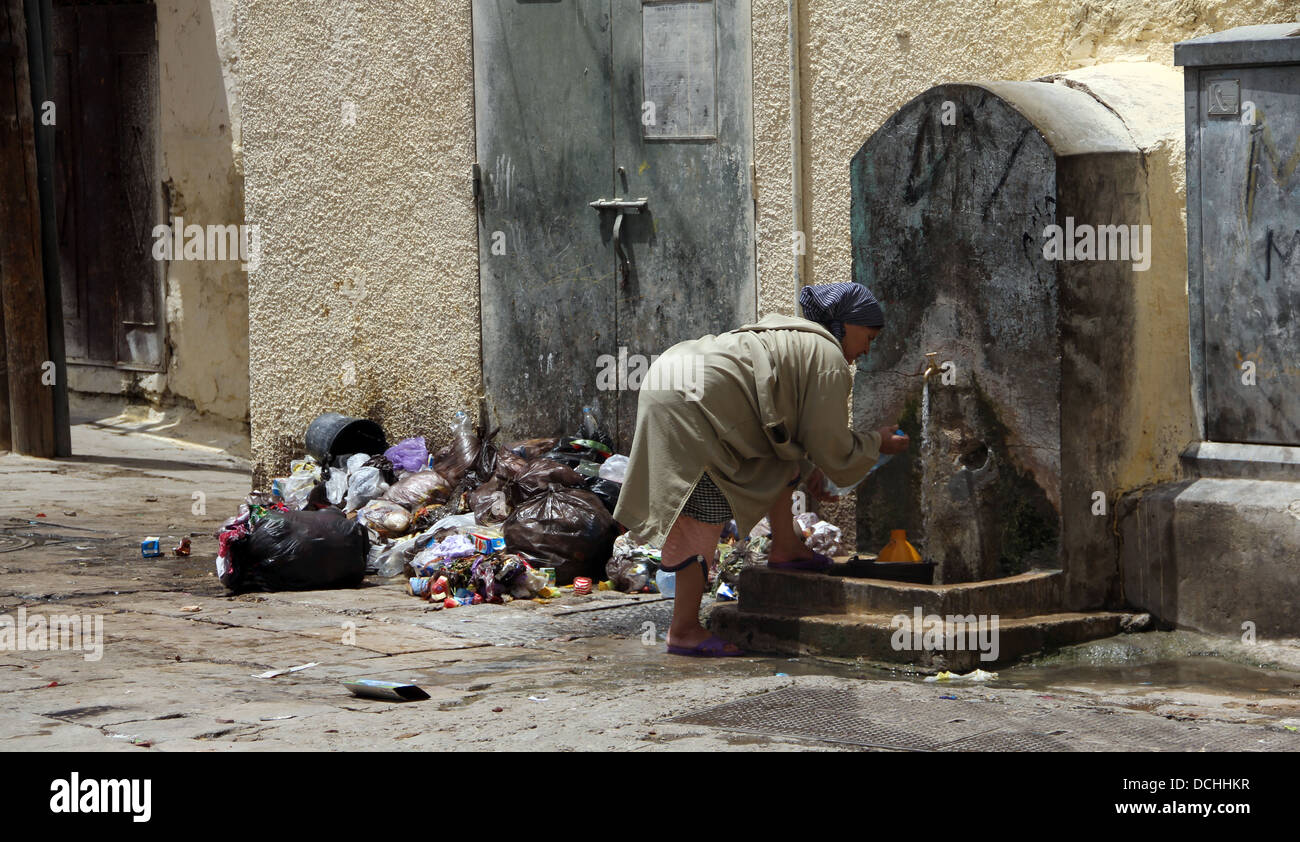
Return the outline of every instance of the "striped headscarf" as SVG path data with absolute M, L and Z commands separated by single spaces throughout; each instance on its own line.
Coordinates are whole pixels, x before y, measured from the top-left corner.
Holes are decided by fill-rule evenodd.
M 844 323 L 876 328 L 884 327 L 883 312 L 878 302 L 866 287 L 857 283 L 843 282 L 821 285 L 806 286 L 800 291 L 799 300 L 805 318 L 818 323 L 825 327 L 838 339 L 842 341 L 844 337 Z

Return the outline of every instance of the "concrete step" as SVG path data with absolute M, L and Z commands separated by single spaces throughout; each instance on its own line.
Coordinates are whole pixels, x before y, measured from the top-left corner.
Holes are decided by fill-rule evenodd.
M 944 638 L 923 636 L 930 623 L 923 620 L 915 640 L 908 637 L 913 625 L 913 614 L 904 625 L 891 614 L 812 614 L 793 612 L 750 612 L 737 603 L 716 605 L 710 619 L 711 631 L 743 648 L 754 652 L 858 658 L 885 663 L 908 664 L 927 669 L 967 672 L 976 668 L 990 669 L 1042 650 L 1110 636 L 1121 632 L 1133 615 L 1120 612 L 1051 613 L 1019 618 L 999 618 L 995 630 L 990 622 L 981 629 L 976 625 L 961 627 L 944 616 Z M 993 657 L 982 659 L 984 653 Z
M 922 614 L 956 615 L 979 614 L 1000 616 L 1004 618 L 1027 617 L 1052 612 L 1061 607 L 1061 571 L 1032 572 L 996 580 L 948 585 L 921 585 L 874 579 L 855 578 L 843 575 L 848 565 L 838 563 L 829 574 L 772 570 L 764 566 L 748 566 L 742 571 L 738 588 L 745 611 L 785 613 L 795 609 L 808 614 L 838 614 L 911 613 L 919 607 Z

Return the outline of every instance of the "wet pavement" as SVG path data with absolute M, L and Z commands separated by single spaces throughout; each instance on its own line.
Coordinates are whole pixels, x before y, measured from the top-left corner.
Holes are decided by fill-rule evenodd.
M 711 660 L 669 657 L 662 643 L 673 603 L 660 597 L 600 593 L 539 604 L 527 601 L 435 611 L 394 583 L 373 582 L 357 590 L 227 596 L 213 574 L 214 531 L 248 491 L 247 466 L 223 452 L 80 425 L 73 432 L 78 457 L 53 462 L 0 455 L 0 616 L 74 614 L 103 618 L 103 657 L 89 661 L 81 651 L 0 651 L 0 748 L 105 750 L 384 749 L 855 750 L 888 749 L 1161 750 L 1225 746 L 1294 751 L 1300 742 L 1300 647 L 1293 642 L 1244 643 L 1181 632 L 1150 632 L 1083 644 L 1001 670 L 993 682 L 927 682 L 923 676 L 850 661 L 760 656 Z M 353 698 L 340 683 L 359 676 L 415 682 L 432 695 L 426 702 L 400 703 Z M 157 534 L 167 550 L 183 535 L 193 538 L 192 557 L 141 558 L 139 539 Z M 258 674 L 309 663 L 316 665 L 271 679 Z

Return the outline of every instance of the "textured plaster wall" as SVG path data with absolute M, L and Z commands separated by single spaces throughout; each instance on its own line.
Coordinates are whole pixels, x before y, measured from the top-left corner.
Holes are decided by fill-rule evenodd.
M 801 0 L 803 129 L 810 279 L 818 284 L 850 279 L 848 163 L 854 153 L 894 110 L 930 86 L 951 81 L 1026 80 L 1096 64 L 1124 60 L 1148 60 L 1172 67 L 1172 45 L 1177 41 L 1242 25 L 1296 20 L 1300 12 L 1298 0 L 1114 0 L 1078 3 L 1066 0 L 958 0 Z M 789 66 L 787 39 L 787 0 L 754 0 L 754 86 L 760 217 L 771 224 L 759 239 L 760 265 L 775 272 L 792 265 L 783 254 L 790 245 Z M 764 282 L 764 305 L 770 309 L 781 308 L 780 285 Z
M 394 4 L 340 0 L 241 0 L 238 10 L 247 218 L 262 228 L 262 260 L 249 279 L 251 426 L 253 457 L 259 478 L 287 466 L 312 418 L 324 410 L 369 417 L 383 424 L 391 440 L 426 433 L 432 446 L 450 438 L 446 425 L 457 408 L 476 410 L 480 376 L 477 244 L 470 172 L 475 155 L 470 0 Z

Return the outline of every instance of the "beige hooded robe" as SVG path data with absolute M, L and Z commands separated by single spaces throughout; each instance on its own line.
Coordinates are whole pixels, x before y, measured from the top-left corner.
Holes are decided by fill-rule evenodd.
M 771 314 L 756 323 L 723 334 L 675 344 L 654 362 L 640 387 L 636 427 L 626 475 L 614 516 L 639 541 L 661 545 L 699 479 L 706 470 L 728 501 L 741 535 L 749 533 L 797 472 L 819 467 L 836 485 L 847 486 L 863 478 L 879 456 L 880 436 L 876 430 L 860 434 L 849 427 L 848 404 L 854 368 L 844 359 L 840 342 L 821 325 L 799 318 Z

